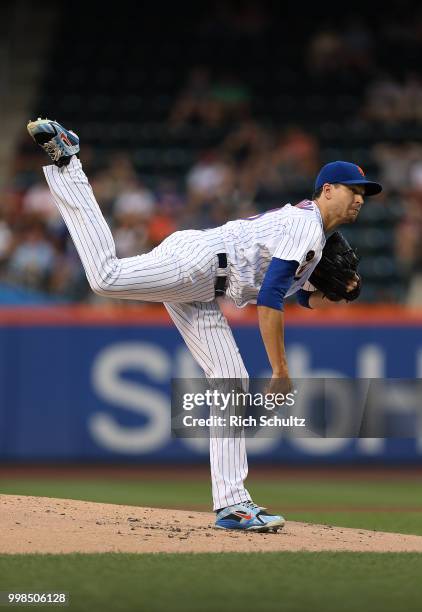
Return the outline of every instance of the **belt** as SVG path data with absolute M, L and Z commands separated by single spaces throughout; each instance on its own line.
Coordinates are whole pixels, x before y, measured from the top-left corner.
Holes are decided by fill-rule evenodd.
M 225 294 L 227 279 L 227 257 L 226 253 L 217 253 L 218 261 L 218 267 L 216 275 L 215 288 L 215 297 L 223 296 Z

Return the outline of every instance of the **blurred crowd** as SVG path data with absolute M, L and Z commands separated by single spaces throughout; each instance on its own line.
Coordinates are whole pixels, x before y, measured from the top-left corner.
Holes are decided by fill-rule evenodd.
M 247 217 L 290 201 L 294 202 L 311 195 L 314 178 L 321 164 L 320 144 L 315 137 L 298 126 L 289 126 L 275 134 L 252 120 L 246 120 L 227 135 L 220 145 L 203 151 L 182 181 L 171 178 L 162 178 L 152 187 L 141 180 L 129 155 L 122 153 L 112 156 L 105 167 L 89 172 L 89 158 L 85 166 L 98 201 L 114 235 L 118 257 L 128 257 L 149 251 L 171 233 L 179 229 L 214 227 L 234 218 Z M 42 175 L 37 155 L 29 172 L 27 162 L 24 172 L 15 174 L 16 182 L 1 194 L 0 209 L 0 281 L 44 293 L 57 299 L 91 301 L 99 299 L 90 292 L 78 256 Z M 395 244 L 391 246 L 407 288 L 402 300 L 421 304 L 422 241 L 422 145 L 411 143 L 396 145 L 378 142 L 370 151 L 378 169 L 378 177 L 384 186 L 384 192 L 375 206 L 395 206 Z
M 118 257 L 128 257 L 146 252 L 158 245 L 164 238 L 177 229 L 214 227 L 234 218 L 250 216 L 267 208 L 282 204 L 281 194 L 302 189 L 304 196 L 311 196 L 312 182 L 319 165 L 319 147 L 314 137 L 297 127 L 290 127 L 274 136 L 254 121 L 248 119 L 230 132 L 220 145 L 203 151 L 182 181 L 170 178 L 162 178 L 152 187 L 141 180 L 129 155 L 124 153 L 113 154 L 105 167 L 90 171 L 90 159 L 85 160 L 83 148 L 81 157 L 98 201 L 113 233 Z M 87 300 L 96 299 L 89 290 L 75 249 L 42 175 L 41 167 L 42 159 L 37 155 L 22 160 L 22 168 L 15 168 L 13 184 L 1 194 L 0 209 L 0 280 L 69 300 Z
M 298 122 L 273 126 L 257 119 L 254 114 L 254 93 L 246 81 L 224 70 L 217 74 L 203 64 L 187 70 L 186 80 L 175 97 L 166 119 L 169 135 L 187 126 L 204 126 L 211 130 L 227 127 L 218 142 L 199 151 L 195 162 L 182 177 L 162 176 L 152 182 L 142 178 L 130 154 L 121 151 L 111 155 L 103 167 L 95 166 L 93 152 L 82 147 L 81 158 L 104 214 L 112 229 L 118 257 L 128 257 L 149 251 L 176 229 L 213 227 L 234 218 L 245 217 L 312 195 L 312 185 L 319 168 L 324 162 L 323 144 L 313 132 Z M 39 156 L 17 155 L 9 184 L 0 193 L 0 283 L 47 295 L 54 300 L 91 301 L 100 299 L 90 292 L 79 259 L 42 176 Z M 381 70 L 372 30 L 361 18 L 355 17 L 340 27 L 322 26 L 308 39 L 304 55 L 304 64 L 309 85 L 358 81 L 362 89 L 355 119 L 373 125 L 418 125 L 422 123 L 422 73 L 410 68 L 402 72 Z M 394 243 L 390 248 L 403 285 L 402 302 L 422 305 L 422 144 L 408 139 L 374 142 L 365 153 L 385 189 L 376 206 L 395 207 Z M 258 5 L 249 3 L 243 14 L 218 14 L 202 24 L 201 35 L 216 37 L 229 29 L 230 34 L 259 39 L 269 26 L 269 18 Z M 413 24 L 389 23 L 383 30 L 383 45 L 407 45 L 410 54 L 421 42 L 420 18 Z

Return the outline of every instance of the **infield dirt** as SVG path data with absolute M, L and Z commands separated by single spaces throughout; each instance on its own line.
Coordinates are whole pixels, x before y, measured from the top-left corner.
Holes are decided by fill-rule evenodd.
M 399 534 L 288 521 L 282 530 L 275 533 L 253 533 L 216 530 L 213 525 L 214 517 L 212 513 L 137 507 L 41 497 L 0 495 L 0 554 L 33 553 L 70 553 L 131 552 L 135 553 L 170 552 L 186 553 L 197 552 L 257 552 L 280 551 L 339 551 L 374 552 L 422 552 L 422 536 Z

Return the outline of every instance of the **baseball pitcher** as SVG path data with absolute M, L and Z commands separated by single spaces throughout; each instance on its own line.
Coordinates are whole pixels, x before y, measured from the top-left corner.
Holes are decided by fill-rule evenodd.
M 331 233 L 338 225 L 355 221 L 365 197 L 380 193 L 382 186 L 366 178 L 361 168 L 353 163 L 337 161 L 325 165 L 316 177 L 314 196 L 295 205 L 286 204 L 280 208 L 246 219 L 232 221 L 213 229 L 176 231 L 149 253 L 122 259 L 117 258 L 114 241 L 79 159 L 79 138 L 75 133 L 48 119 L 39 119 L 28 123 L 28 132 L 52 159 L 53 163 L 43 168 L 50 190 L 75 244 L 92 290 L 102 296 L 131 299 L 163 303 L 195 359 L 209 379 L 240 379 L 247 388 L 248 375 L 230 328 L 219 307 L 217 296 L 227 295 L 239 307 L 256 302 L 260 330 L 273 374 L 270 386 L 277 390 L 282 379 L 285 390 L 290 384 L 284 342 L 284 323 L 283 302 L 286 297 L 295 293 L 300 304 L 308 308 L 318 308 L 330 301 L 351 300 L 359 296 L 361 280 L 357 272 L 357 257 L 339 232 Z M 210 456 L 213 504 L 216 515 L 216 528 L 263 531 L 276 530 L 284 525 L 284 518 L 254 504 L 244 484 L 248 470 L 244 434 L 231 437 L 210 437 Z M 326 243 L 326 234 L 332 234 Z

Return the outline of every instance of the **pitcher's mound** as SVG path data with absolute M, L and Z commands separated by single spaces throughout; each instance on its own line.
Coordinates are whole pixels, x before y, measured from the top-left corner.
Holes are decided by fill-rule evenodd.
M 0 553 L 73 553 L 126 552 L 139 553 L 162 552 L 231 552 L 310 551 L 422 552 L 422 536 L 416 536 L 337 527 L 288 521 L 282 530 L 268 534 L 217 530 L 213 528 L 214 515 L 210 513 L 137 507 L 70 500 L 22 496 L 0 495 Z

